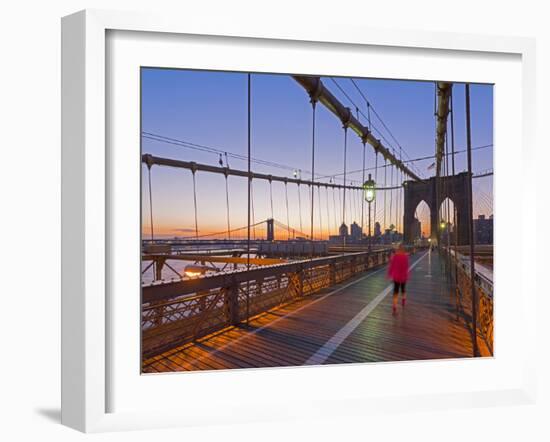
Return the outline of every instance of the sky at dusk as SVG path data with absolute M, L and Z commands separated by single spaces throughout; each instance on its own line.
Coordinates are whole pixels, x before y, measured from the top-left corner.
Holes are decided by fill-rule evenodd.
M 157 140 L 160 136 L 247 156 L 247 73 L 240 73 L 141 68 L 142 114 L 142 153 L 218 166 L 219 155 Z M 291 177 L 294 169 L 301 170 L 302 179 L 311 179 L 312 108 L 306 91 L 289 75 L 253 74 L 251 88 L 251 145 L 253 158 L 276 163 L 278 167 L 252 163 L 252 171 Z M 403 80 L 355 79 L 355 83 L 392 133 L 392 137 L 371 110 L 371 122 L 375 136 L 400 153 L 395 138 L 402 147 L 403 160 L 435 155 L 434 83 Z M 155 166 L 151 170 L 154 236 L 193 236 L 195 227 L 192 174 L 189 170 Z M 317 105 L 315 166 L 316 178 L 334 175 L 337 183 L 341 183 L 344 164 L 344 133 L 341 122 L 322 105 Z M 199 235 L 227 229 L 225 176 L 198 171 L 196 178 Z M 286 210 L 285 184 L 273 182 L 273 218 L 300 230 L 310 232 L 310 193 L 307 186 L 287 185 L 289 214 Z M 493 85 L 471 85 L 472 147 L 493 144 Z M 314 230 L 317 236 L 333 235 L 342 220 L 342 193 L 322 188 L 314 197 Z M 228 180 L 231 229 L 247 225 L 247 184 L 245 178 L 229 176 Z M 367 104 L 349 78 L 323 78 L 323 84 L 343 103 L 356 113 L 356 105 L 366 116 Z M 361 185 L 363 145 L 355 133 L 348 131 L 347 165 L 348 173 L 348 184 Z M 466 145 L 464 84 L 454 84 L 453 90 L 455 133 L 455 150 L 462 151 Z M 474 180 L 474 216 L 492 214 L 492 176 Z M 256 222 L 271 217 L 270 188 L 268 181 L 253 180 L 254 218 Z M 390 194 L 386 191 L 377 193 L 376 221 L 400 224 L 396 214 L 397 190 L 392 193 L 392 217 L 389 217 Z M 147 167 L 142 164 L 142 224 L 145 238 L 150 234 L 150 214 Z M 493 146 L 473 151 L 473 174 L 493 169 Z M 361 221 L 361 192 L 349 192 L 346 197 L 346 224 Z M 436 169 L 428 169 L 435 159 L 427 159 L 407 165 L 424 178 L 432 176 Z M 456 173 L 467 170 L 466 152 L 455 155 Z M 246 160 L 228 157 L 229 168 L 247 170 Z M 366 146 L 366 168 L 374 167 L 376 159 L 371 145 Z M 417 212 L 425 231 L 428 209 L 420 207 Z M 378 168 L 377 185 L 384 186 L 384 169 Z M 387 168 L 386 185 L 390 185 L 390 168 Z M 360 114 L 361 124 L 368 126 L 366 118 Z M 394 185 L 398 182 L 394 170 Z M 378 165 L 384 164 L 380 155 Z

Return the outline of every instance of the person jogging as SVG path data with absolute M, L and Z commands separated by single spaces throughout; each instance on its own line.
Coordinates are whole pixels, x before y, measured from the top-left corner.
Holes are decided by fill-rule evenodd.
M 388 276 L 394 283 L 393 293 L 392 314 L 397 315 L 398 294 L 401 289 L 402 296 L 402 306 L 404 307 L 406 303 L 406 285 L 409 275 L 409 262 L 408 255 L 405 250 L 404 246 L 401 243 L 396 253 L 391 257 L 388 269 Z

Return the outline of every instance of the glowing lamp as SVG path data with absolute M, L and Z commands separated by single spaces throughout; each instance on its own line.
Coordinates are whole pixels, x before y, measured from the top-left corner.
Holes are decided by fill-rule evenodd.
M 375 198 L 375 183 L 373 179 L 372 181 L 371 174 L 369 174 L 368 180 L 363 184 L 364 194 L 365 200 L 369 203 L 371 203 Z
M 184 275 L 190 278 L 195 278 L 203 275 L 208 271 L 218 271 L 219 269 L 215 267 L 200 265 L 187 265 L 184 269 Z

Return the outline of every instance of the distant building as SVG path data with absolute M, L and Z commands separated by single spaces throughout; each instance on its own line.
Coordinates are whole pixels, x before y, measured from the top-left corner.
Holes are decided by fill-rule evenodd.
M 330 235 L 329 238 L 329 242 L 335 244 L 343 244 L 345 240 L 345 242 L 349 242 L 350 238 L 348 234 L 348 228 L 346 224 L 344 223 L 343 222 L 339 228 L 339 234 L 337 235 Z
M 355 222 L 354 221 L 351 225 L 351 236 L 352 240 L 356 241 L 360 241 L 361 240 L 363 235 L 362 228 Z
M 381 236 L 381 226 L 379 222 L 375 222 L 374 229 L 374 237 L 377 238 Z
M 483 215 L 479 215 L 478 219 L 474 219 L 474 240 L 475 244 L 493 244 L 493 214 L 488 219 Z
M 339 229 L 339 236 L 343 237 L 348 236 L 348 228 L 346 224 L 344 223 L 343 222 Z

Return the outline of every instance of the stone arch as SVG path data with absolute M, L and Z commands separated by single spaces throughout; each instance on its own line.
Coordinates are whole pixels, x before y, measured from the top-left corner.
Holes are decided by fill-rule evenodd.
M 415 218 L 420 224 L 414 227 L 412 233 L 411 231 L 413 241 L 418 238 L 423 237 L 429 238 L 431 231 L 431 209 L 427 202 L 423 198 L 417 205 L 415 209 Z
M 468 213 L 469 209 L 467 204 L 468 174 L 465 172 L 454 176 L 442 177 L 438 186 L 435 176 L 429 179 L 418 181 L 408 181 L 404 183 L 405 192 L 404 197 L 404 211 L 403 215 L 404 235 L 404 241 L 407 243 L 413 243 L 413 230 L 415 227 L 415 211 L 420 201 L 424 200 L 430 209 L 431 232 L 429 236 L 433 239 L 439 238 L 438 227 L 438 222 L 439 206 L 438 201 L 443 202 L 447 197 L 454 203 L 457 214 L 457 239 L 459 245 L 468 244 Z
M 445 196 L 441 202 L 439 208 L 440 229 L 439 233 L 441 240 L 444 244 L 454 244 L 457 225 L 458 223 L 456 219 L 456 206 L 453 200 L 450 196 Z

